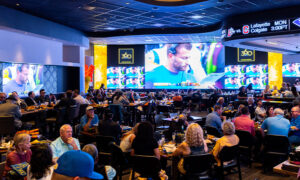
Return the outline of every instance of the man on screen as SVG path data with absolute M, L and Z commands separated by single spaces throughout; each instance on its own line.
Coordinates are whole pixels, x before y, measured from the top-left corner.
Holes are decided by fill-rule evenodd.
M 150 89 L 153 88 L 159 88 L 153 86 L 153 83 L 170 83 L 175 85 L 170 85 L 173 86 L 177 86 L 174 84 L 179 84 L 179 83 L 188 81 L 194 83 L 192 82 L 196 82 L 196 80 L 193 74 L 193 70 L 192 70 L 189 62 L 191 57 L 191 53 L 192 45 L 188 43 L 186 44 L 173 44 L 167 47 L 167 60 L 165 64 L 159 66 L 146 74 L 146 87 Z
M 16 70 L 17 74 L 15 79 L 10 80 L 3 88 L 4 92 L 9 93 L 15 91 L 21 94 L 25 95 L 25 93 L 24 93 L 26 89 L 26 83 L 28 82 L 29 66 L 28 64 L 19 64 L 15 67 L 17 68 Z

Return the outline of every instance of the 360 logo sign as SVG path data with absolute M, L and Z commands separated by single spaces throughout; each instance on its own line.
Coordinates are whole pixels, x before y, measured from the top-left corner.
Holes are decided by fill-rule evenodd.
M 238 62 L 254 62 L 255 60 L 255 50 L 244 49 L 242 48 L 238 48 Z
M 118 63 L 121 64 L 134 64 L 134 49 L 132 48 L 119 48 L 118 51 Z

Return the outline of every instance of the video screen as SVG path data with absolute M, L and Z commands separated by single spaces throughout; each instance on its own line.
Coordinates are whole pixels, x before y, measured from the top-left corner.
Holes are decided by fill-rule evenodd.
M 144 89 L 145 87 L 145 69 L 146 68 L 138 66 L 140 67 L 109 67 L 107 70 L 107 88 L 110 89 L 114 89 L 118 88 L 123 89 Z
M 29 91 L 34 91 L 37 95 L 39 92 L 39 90 L 43 88 L 43 65 L 27 64 L 5 63 L 3 63 L 3 92 L 9 94 L 15 91 L 20 95 L 18 96 L 27 96 Z
M 264 64 L 260 64 L 258 65 L 230 65 L 225 67 L 225 76 L 224 85 L 225 89 L 237 89 L 241 87 L 242 86 L 246 86 L 246 87 L 251 84 L 252 84 L 252 89 L 264 89 L 265 87 L 268 83 L 268 65 Z
M 283 64 L 282 71 L 283 77 L 300 77 L 300 63 L 289 63 L 287 64 Z
M 223 88 L 222 78 L 224 75 L 224 46 L 220 43 L 187 43 L 183 44 L 161 44 L 145 45 L 145 72 L 146 84 L 145 88 L 150 89 L 198 89 L 219 88 Z

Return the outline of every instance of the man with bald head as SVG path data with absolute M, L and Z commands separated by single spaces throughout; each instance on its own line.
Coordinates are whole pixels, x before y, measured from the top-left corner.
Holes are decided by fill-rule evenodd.
M 278 108 L 277 107 L 274 111 L 275 116 L 274 117 L 270 117 L 264 120 L 264 121 L 262 124 L 261 128 L 265 130 L 266 128 L 268 132 L 268 135 L 279 135 L 286 136 L 287 138 L 290 128 L 290 123 L 288 119 L 284 118 L 284 112 L 282 109 Z
M 59 137 L 54 141 L 51 144 L 51 148 L 53 153 L 53 157 L 54 159 L 59 157 L 64 153 L 70 150 L 80 150 L 80 146 L 79 141 L 75 138 L 72 137 L 72 128 L 70 125 L 66 124 L 62 126 L 61 125 L 60 132 L 60 137 Z
M 289 138 L 291 144 L 300 144 L 300 110 L 299 106 L 296 106 L 291 109 L 291 117 L 292 115 L 291 124 L 291 128 L 292 134 Z

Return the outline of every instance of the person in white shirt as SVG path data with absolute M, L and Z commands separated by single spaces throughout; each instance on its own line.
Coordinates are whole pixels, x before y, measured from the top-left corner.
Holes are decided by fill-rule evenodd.
M 258 100 L 256 110 L 255 108 L 256 119 L 259 119 L 257 120 L 261 122 L 265 119 L 266 115 L 266 111 L 264 107 L 263 106 L 262 100 Z
M 88 104 L 85 99 L 86 98 L 84 98 L 80 95 L 78 90 L 74 90 L 73 94 L 74 98 L 73 98 L 76 102 L 76 103 L 81 105 L 82 104 Z

